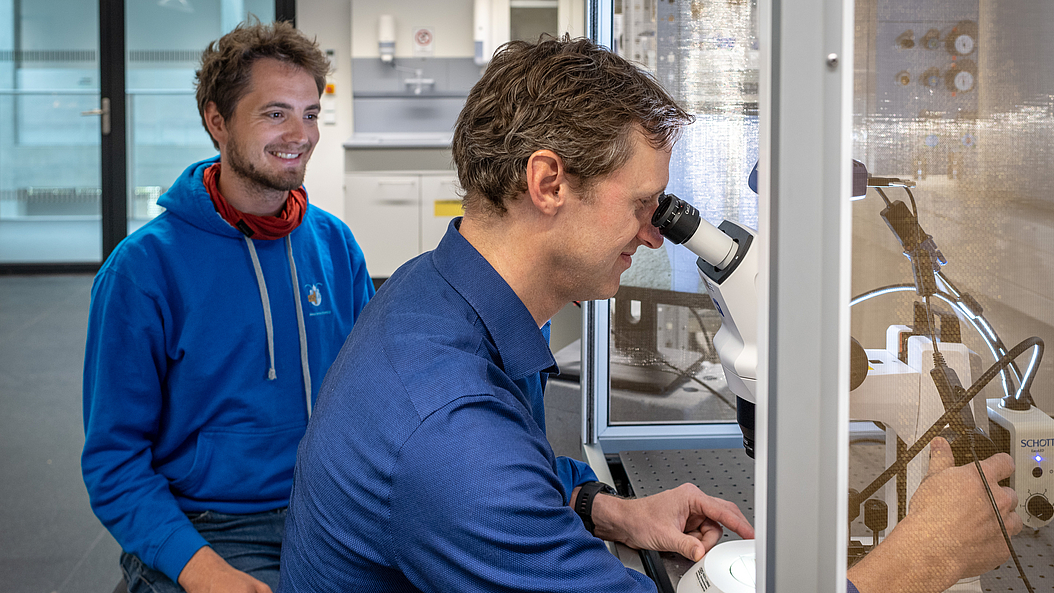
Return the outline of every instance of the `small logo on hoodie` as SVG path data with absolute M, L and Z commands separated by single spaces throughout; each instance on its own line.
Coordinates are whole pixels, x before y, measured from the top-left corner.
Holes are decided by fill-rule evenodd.
M 320 289 L 320 284 L 315 284 L 311 285 L 306 285 L 305 287 L 308 291 L 308 295 L 307 299 L 313 306 L 318 307 L 322 302 L 322 297 Z

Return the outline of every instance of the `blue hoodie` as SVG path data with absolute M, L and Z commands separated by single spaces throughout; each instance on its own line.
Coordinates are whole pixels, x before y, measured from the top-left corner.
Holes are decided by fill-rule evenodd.
M 345 223 L 309 205 L 300 225 L 286 239 L 250 241 L 218 215 L 202 182 L 203 173 L 218 157 L 189 166 L 158 203 L 167 210 L 119 244 L 98 273 L 93 284 L 86 349 L 83 390 L 86 439 L 81 466 L 93 509 L 121 546 L 175 581 L 190 557 L 206 543 L 184 514 L 208 510 L 232 514 L 257 513 L 284 507 L 289 499 L 297 446 L 306 429 L 312 400 L 362 308 L 375 292 L 361 251 Z

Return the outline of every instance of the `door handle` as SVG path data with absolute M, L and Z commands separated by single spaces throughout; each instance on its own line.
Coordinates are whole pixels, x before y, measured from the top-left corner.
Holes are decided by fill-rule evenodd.
M 111 130 L 110 107 L 110 99 L 106 97 L 101 97 L 101 108 L 97 109 L 93 109 L 81 112 L 82 116 L 100 115 L 102 117 L 101 122 L 101 129 L 102 135 L 109 135 Z

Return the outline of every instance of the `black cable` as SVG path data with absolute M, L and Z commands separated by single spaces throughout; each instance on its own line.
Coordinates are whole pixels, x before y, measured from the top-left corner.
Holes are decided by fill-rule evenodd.
M 1035 593 L 1022 568 L 1019 558 L 1014 548 L 991 489 L 987 479 L 980 465 L 974 444 L 974 438 L 970 434 L 969 441 L 974 465 L 978 472 L 999 525 L 1005 542 L 1019 573 L 1029 593 Z
M 640 558 L 645 569 L 645 573 L 652 579 L 659 593 L 674 593 L 675 589 L 669 576 L 669 572 L 666 568 L 659 553 L 653 550 L 639 550 Z
M 866 488 L 850 500 L 849 504 L 858 507 L 912 460 L 942 431 L 943 427 L 951 423 L 953 417 L 964 407 L 1011 361 L 1030 348 L 1034 347 L 1038 349 L 1038 356 L 1041 360 L 1044 347 L 1043 341 L 1036 336 L 1022 341 L 1009 352 L 989 367 L 961 398 L 952 405 L 947 407 L 946 413 L 925 432 L 908 450 L 904 456 L 898 456 L 898 460 L 888 468 Z M 1035 593 L 1025 574 L 1011 542 L 992 492 L 978 460 L 974 445 L 973 434 L 968 435 L 973 460 L 995 513 L 1005 541 L 1021 577 L 1030 593 Z M 1025 380 L 1030 384 L 1032 376 Z
M 933 323 L 933 315 L 931 305 L 931 296 L 927 295 L 924 299 L 926 309 L 927 321 L 927 325 L 934 351 L 933 351 L 935 362 L 940 353 Z
M 915 199 L 910 189 L 905 186 L 903 188 L 907 194 L 911 203 L 913 216 L 914 216 L 917 223 L 918 219 L 918 211 Z
M 879 476 L 856 496 L 850 503 L 858 506 L 873 494 L 918 455 L 947 425 L 951 424 L 955 417 L 1008 363 L 1030 348 L 1037 347 L 1041 358 L 1043 350 L 1043 341 L 1036 336 L 1024 340 L 988 368 L 955 403 L 947 407 L 945 412 L 907 451 L 904 456 L 892 464 Z M 1030 377 L 1027 382 L 1032 382 Z
M 1043 349 L 1043 341 L 1037 338 L 1029 338 L 1013 349 L 1022 351 L 1005 361 L 1011 354 L 1009 352 L 987 370 L 964 394 L 960 401 L 946 409 L 946 413 L 912 446 L 903 462 L 904 467 L 925 447 L 915 447 L 920 443 L 929 444 L 936 435 L 935 429 L 939 427 L 937 433 L 952 422 L 944 421 L 946 417 L 963 409 L 998 372 L 1003 373 L 1006 366 L 1012 365 L 1020 378 L 1020 371 L 1016 364 L 1016 357 L 1025 351 L 1029 346 L 1020 347 L 1027 342 L 1034 341 L 1031 345 L 1038 348 L 1038 356 L 1041 360 Z M 963 435 L 968 438 L 974 465 L 982 482 L 995 515 L 1005 542 L 1021 578 L 1029 593 L 1035 593 L 1023 570 L 986 477 L 982 469 L 976 453 L 974 435 L 970 433 Z M 927 325 L 934 350 L 933 354 L 935 367 L 944 360 L 940 353 L 934 328 L 930 294 L 925 294 L 924 299 L 927 318 Z M 916 202 L 910 188 L 902 187 L 909 197 L 915 222 L 914 229 L 916 246 L 921 246 L 921 226 L 918 221 L 918 211 Z M 1025 380 L 1018 392 L 1024 393 L 1028 391 L 1034 377 L 1033 372 Z M 890 476 L 884 479 L 870 493 L 858 495 L 858 498 L 866 500 L 875 491 L 889 480 Z M 881 189 L 876 188 L 888 207 L 890 202 Z M 890 468 L 891 469 L 901 463 L 901 457 Z M 938 280 L 938 274 L 935 270 L 934 280 Z M 931 432 L 935 434 L 926 438 Z M 998 368 L 997 373 L 991 371 Z M 889 472 L 888 468 L 883 475 Z

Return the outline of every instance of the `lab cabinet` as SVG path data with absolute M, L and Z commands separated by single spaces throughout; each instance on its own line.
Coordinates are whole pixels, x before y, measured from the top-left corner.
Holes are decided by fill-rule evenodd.
M 460 187 L 456 175 L 422 175 L 420 179 L 421 201 L 420 217 L 421 239 L 421 252 L 427 251 L 435 248 L 443 237 L 451 220 L 462 213 Z
M 345 175 L 345 219 L 364 253 L 371 276 L 378 278 L 389 278 L 400 265 L 422 253 L 434 249 L 443 235 L 450 220 L 461 213 L 457 177 L 453 174 L 401 173 L 355 173 Z

